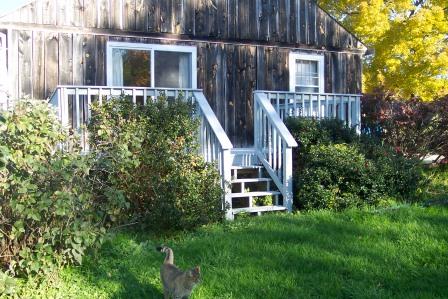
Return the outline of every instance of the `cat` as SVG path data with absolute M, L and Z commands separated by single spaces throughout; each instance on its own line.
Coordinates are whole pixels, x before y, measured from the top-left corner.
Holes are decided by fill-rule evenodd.
M 164 291 L 164 298 L 167 299 L 171 298 L 176 299 L 185 299 L 189 297 L 195 286 L 199 283 L 201 274 L 200 271 L 200 267 L 198 266 L 192 269 L 186 271 L 182 271 L 174 265 L 174 255 L 172 249 L 163 245 L 162 247 L 157 247 L 157 250 L 161 252 L 166 254 L 164 262 L 161 267 L 160 271 L 161 279 Z

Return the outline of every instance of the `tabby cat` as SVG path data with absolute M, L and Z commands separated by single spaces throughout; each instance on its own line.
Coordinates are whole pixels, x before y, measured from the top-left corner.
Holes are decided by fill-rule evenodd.
M 161 247 L 156 247 L 159 251 L 166 254 L 165 260 L 161 267 L 160 273 L 164 291 L 164 298 L 167 299 L 171 298 L 176 299 L 184 299 L 189 297 L 194 287 L 199 283 L 200 277 L 200 267 L 198 266 L 192 269 L 186 271 L 182 271 L 174 265 L 174 257 L 172 249 L 168 247 L 165 246 Z

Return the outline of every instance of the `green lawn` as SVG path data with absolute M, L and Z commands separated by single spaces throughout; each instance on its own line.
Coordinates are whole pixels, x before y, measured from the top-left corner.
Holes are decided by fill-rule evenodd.
M 57 276 L 48 278 L 39 290 L 42 298 L 162 298 L 158 269 L 164 257 L 153 248 L 162 241 L 174 249 L 176 263 L 183 268 L 200 264 L 203 272 L 203 282 L 194 292 L 193 298 L 448 298 L 448 208 L 442 206 L 427 208 L 406 206 L 376 211 L 350 211 L 342 213 L 321 212 L 293 215 L 272 215 L 255 218 L 244 219 L 228 224 L 205 227 L 194 233 L 186 233 L 161 239 L 141 233 L 122 232 L 112 236 L 97 253 L 89 255 L 82 267 L 72 267 L 64 270 Z M 27 298 L 39 297 L 38 292 L 29 290 L 22 295 Z

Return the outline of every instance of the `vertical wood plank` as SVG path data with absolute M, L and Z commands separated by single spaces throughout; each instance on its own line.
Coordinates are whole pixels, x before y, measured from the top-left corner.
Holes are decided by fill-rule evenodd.
M 33 99 L 45 100 L 44 88 L 45 90 L 45 54 L 44 50 L 45 46 L 44 39 L 44 34 L 41 32 L 33 32 L 33 63 L 32 67 L 33 79 Z
M 316 45 L 316 39 L 317 41 L 316 32 L 316 24 L 317 6 L 315 1 L 308 1 L 308 29 L 307 27 L 308 35 L 308 44 L 311 45 Z
M 73 37 L 73 81 L 75 85 L 80 85 L 84 84 L 84 59 L 83 52 L 84 44 L 84 40 L 83 36 L 78 34 L 74 34 Z
M 149 24 L 149 3 L 148 1 L 140 0 L 136 0 L 136 30 L 138 31 L 145 32 L 148 30 Z
M 160 29 L 162 33 L 168 33 L 173 32 L 172 27 L 172 20 L 173 22 L 172 16 L 173 4 L 173 0 L 166 0 L 159 2 L 160 8 L 160 20 L 161 24 L 160 25 Z
M 283 42 L 285 43 L 289 41 L 290 31 L 290 5 L 291 1 L 287 0 L 280 0 L 278 1 L 279 9 L 279 17 L 279 41 Z
M 164 0 L 149 0 L 148 3 L 148 32 L 160 32 L 161 30 L 161 22 L 160 7 L 159 2 Z
M 229 38 L 228 37 L 228 24 L 229 20 L 228 11 L 228 0 L 220 0 L 222 1 L 217 1 L 217 25 L 218 30 L 217 35 L 218 33 L 218 38 L 225 39 Z
M 89 28 L 94 28 L 97 26 L 97 22 L 98 16 L 104 14 L 105 12 L 101 10 L 99 10 L 99 4 L 100 0 L 85 0 L 83 5 L 84 9 L 84 16 L 83 23 L 84 27 Z
M 308 41 L 307 37 L 308 37 L 307 30 L 308 32 L 308 6 L 307 4 L 308 0 L 301 0 L 299 1 L 300 7 L 299 5 L 300 23 L 300 44 L 306 45 Z
M 235 142 L 236 124 L 236 103 L 235 105 L 236 97 L 235 93 L 236 89 L 236 67 L 235 67 L 237 55 L 234 45 L 227 44 L 223 47 L 226 53 L 226 102 L 226 115 L 227 115 L 225 127 L 227 128 L 226 132 L 233 144 L 236 146 Z
M 96 73 L 96 64 L 95 59 L 96 55 L 95 40 L 95 36 L 89 35 L 83 35 L 83 57 L 84 61 L 83 65 L 84 71 L 83 69 L 84 75 L 84 85 L 95 85 Z
M 173 29 L 174 29 L 173 33 L 176 34 L 184 34 L 185 32 L 185 15 L 186 3 L 185 5 L 186 0 L 173 0 L 173 13 L 172 11 L 173 17 Z
M 113 29 L 117 29 L 121 30 L 124 28 L 123 19 L 124 1 L 127 1 L 125 0 L 111 0 L 111 7 L 112 11 L 111 16 L 111 21 L 113 28 Z
M 42 0 L 42 20 L 43 24 L 54 25 L 56 25 L 57 18 L 56 15 L 57 5 L 56 1 L 50 0 Z
M 238 0 L 227 0 L 227 9 L 228 23 L 227 21 L 228 27 L 228 31 L 227 29 L 228 34 L 228 38 L 232 39 L 236 38 L 237 34 L 236 35 L 238 23 L 237 25 L 238 13 Z
M 185 26 L 184 33 L 188 35 L 194 35 L 195 33 L 195 5 L 196 1 L 192 0 L 184 0 L 184 2 L 185 10 L 184 8 L 185 14 L 184 13 L 185 21 L 184 19 Z
M 270 0 L 270 8 L 269 27 L 269 31 L 270 31 L 269 35 L 271 40 L 274 41 L 279 41 L 279 29 L 280 31 L 279 24 L 279 0 Z
M 207 31 L 206 24 L 206 5 L 205 0 L 195 0 L 196 5 L 195 10 L 195 35 L 199 37 L 203 37 L 207 36 L 206 29 Z
M 259 18 L 259 29 L 260 27 L 259 35 L 259 39 L 262 40 L 269 41 L 270 37 L 269 32 L 270 34 L 269 24 L 271 11 L 270 10 L 270 4 L 269 0 L 261 0 L 261 15 Z
M 18 66 L 19 74 L 19 98 L 32 97 L 33 74 L 32 73 L 32 31 L 21 31 L 19 34 L 18 49 L 19 57 L 19 68 Z
M 95 1 L 89 0 L 84 0 L 84 3 L 89 2 L 97 2 L 97 14 L 96 18 L 97 22 L 96 23 L 98 28 L 110 28 L 111 26 L 111 11 L 110 0 L 93 0 Z
M 59 38 L 57 34 L 49 32 L 50 33 L 45 33 L 45 97 L 49 97 L 55 89 L 58 84 L 59 78 L 59 69 L 58 65 L 59 47 Z
M 250 39 L 250 20 L 249 16 L 251 12 L 250 11 L 249 1 L 240 1 L 238 5 L 238 17 L 237 21 L 238 23 L 238 33 L 237 38 L 241 39 L 246 40 Z
M 95 46 L 96 50 L 96 55 L 95 59 L 96 67 L 95 66 L 96 74 L 95 85 L 99 86 L 103 86 L 107 85 L 106 77 L 107 73 L 106 52 L 107 37 L 105 36 L 101 36 L 97 35 L 95 40 L 96 44 Z
M 124 30 L 135 31 L 136 29 L 136 1 L 139 1 L 137 0 L 124 0 L 123 5 L 123 28 Z
M 59 73 L 59 80 L 58 85 L 73 85 L 73 43 L 72 34 L 60 33 L 59 36 L 59 51 L 58 55 Z

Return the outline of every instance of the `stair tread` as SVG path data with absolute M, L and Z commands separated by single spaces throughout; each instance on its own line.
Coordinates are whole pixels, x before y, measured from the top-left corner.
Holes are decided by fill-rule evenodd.
M 231 166 L 232 171 L 234 169 L 240 170 L 249 169 L 260 169 L 265 168 L 261 165 L 250 165 L 246 166 Z
M 277 191 L 256 191 L 254 192 L 235 193 L 230 194 L 231 197 L 234 198 L 248 197 L 261 196 L 277 195 L 281 195 L 281 192 Z
M 252 213 L 253 212 L 258 212 L 277 211 L 283 211 L 287 210 L 287 208 L 283 206 L 262 206 L 258 207 L 254 207 L 240 208 L 234 209 L 232 210 L 233 214 L 236 214 L 244 212 Z
M 270 178 L 248 178 L 246 179 L 235 179 L 230 182 L 233 183 L 244 183 L 267 182 L 272 181 L 272 179 Z

